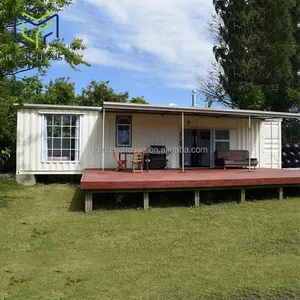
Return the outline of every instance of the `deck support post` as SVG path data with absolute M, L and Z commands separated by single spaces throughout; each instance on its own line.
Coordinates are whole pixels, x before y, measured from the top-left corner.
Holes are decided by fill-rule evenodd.
M 249 171 L 251 171 L 251 157 L 252 151 L 251 138 L 250 134 L 251 136 L 251 117 L 249 114 L 248 125 L 248 147 L 249 157 L 248 162 L 249 166 L 248 164 Z
M 149 208 L 149 192 L 144 192 L 143 195 L 144 210 L 150 209 Z
M 182 156 L 181 158 L 182 162 L 182 171 L 184 174 L 185 170 L 185 155 L 184 151 L 185 145 L 185 116 L 183 111 L 182 113 L 182 118 L 181 122 L 182 128 L 181 136 L 182 142 L 181 140 L 182 144 L 181 142 L 182 154 L 181 152 Z
M 283 187 L 280 187 L 279 190 L 279 200 L 283 200 L 284 198 Z
M 241 189 L 241 203 L 247 202 L 246 201 L 246 190 L 245 189 Z
M 194 204 L 195 208 L 201 207 L 200 206 L 200 191 L 198 190 L 197 189 L 194 193 Z
M 103 108 L 102 121 L 102 159 L 101 163 L 102 167 L 102 173 L 104 173 L 105 156 L 105 108 Z
M 85 196 L 85 213 L 87 213 L 92 212 L 93 208 L 93 202 L 92 193 L 86 193 Z

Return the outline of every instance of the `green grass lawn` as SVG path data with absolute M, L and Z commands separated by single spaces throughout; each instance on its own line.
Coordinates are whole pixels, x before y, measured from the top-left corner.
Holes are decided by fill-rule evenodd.
M 300 199 L 294 199 L 254 202 L 242 204 L 222 204 L 202 207 L 198 209 L 188 208 L 156 208 L 148 211 L 134 210 L 96 211 L 87 215 L 79 211 L 74 211 L 79 193 L 75 193 L 75 188 L 70 185 L 43 185 L 27 188 L 8 181 L 0 181 L 0 299 L 68 299 L 72 300 L 93 299 L 101 300 L 152 299 L 200 299 L 300 299 Z

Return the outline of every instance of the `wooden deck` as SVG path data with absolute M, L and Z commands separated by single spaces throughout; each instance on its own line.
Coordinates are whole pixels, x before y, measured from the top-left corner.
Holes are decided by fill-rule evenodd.
M 150 190 L 187 189 L 222 188 L 240 187 L 244 188 L 270 186 L 281 186 L 296 185 L 300 184 L 300 170 L 285 170 L 263 169 L 258 169 L 250 171 L 245 169 L 233 170 L 214 169 L 200 170 L 188 170 L 184 173 L 180 170 L 155 170 L 143 173 L 127 173 L 111 171 L 105 171 L 103 174 L 101 170 L 90 169 L 86 169 L 81 179 L 80 188 L 85 191 L 102 191 L 119 191 Z

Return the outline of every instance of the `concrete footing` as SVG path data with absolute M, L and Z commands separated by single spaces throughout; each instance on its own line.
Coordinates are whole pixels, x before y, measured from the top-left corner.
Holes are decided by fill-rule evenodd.
M 17 183 L 25 186 L 32 186 L 36 185 L 36 180 L 35 175 L 27 174 L 25 175 L 16 175 L 16 177 L 15 178 Z

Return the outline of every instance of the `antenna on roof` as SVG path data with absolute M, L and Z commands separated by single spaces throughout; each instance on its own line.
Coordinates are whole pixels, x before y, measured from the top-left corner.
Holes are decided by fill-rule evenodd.
M 194 90 L 192 90 L 192 107 L 197 107 L 197 96 L 196 98 L 197 94 L 197 92 L 194 88 Z

